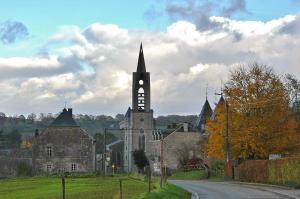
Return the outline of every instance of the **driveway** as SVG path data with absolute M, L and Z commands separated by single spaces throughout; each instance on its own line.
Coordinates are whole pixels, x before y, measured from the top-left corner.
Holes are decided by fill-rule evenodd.
M 173 180 L 169 180 L 169 182 L 175 185 L 183 188 L 188 191 L 192 193 L 192 199 L 292 199 L 298 197 L 291 197 L 287 195 L 281 194 L 279 188 L 270 188 L 272 189 L 265 188 L 261 187 L 263 186 L 246 185 L 229 182 L 221 182 L 199 181 L 191 181 Z

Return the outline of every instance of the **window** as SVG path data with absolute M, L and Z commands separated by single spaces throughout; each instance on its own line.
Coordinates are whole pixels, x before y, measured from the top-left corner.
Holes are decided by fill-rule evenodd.
M 47 167 L 47 171 L 51 171 L 52 169 L 52 165 L 51 164 L 47 164 L 46 169 Z
M 71 168 L 72 171 L 76 171 L 77 167 L 78 166 L 74 163 L 72 163 Z
M 47 146 L 47 154 L 50 158 L 52 155 L 52 147 L 51 146 Z
M 145 150 L 145 135 L 143 134 L 144 135 L 140 135 L 139 138 L 139 149 L 144 150 Z
M 138 110 L 143 111 L 145 110 L 145 96 L 143 87 L 140 87 L 138 90 Z
M 144 130 L 142 129 L 140 129 L 140 134 L 143 134 L 144 132 Z

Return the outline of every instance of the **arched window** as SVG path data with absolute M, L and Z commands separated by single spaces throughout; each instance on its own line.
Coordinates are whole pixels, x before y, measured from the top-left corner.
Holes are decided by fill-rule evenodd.
M 138 100 L 137 98 L 138 102 L 138 110 L 140 111 L 144 111 L 145 109 L 145 95 L 143 87 L 140 87 L 138 90 Z
M 145 152 L 145 135 L 143 133 L 142 138 L 142 148 Z
M 144 90 L 141 86 L 138 91 L 138 93 L 144 93 Z
M 145 150 L 145 136 L 146 135 L 142 134 L 140 135 L 139 136 L 139 149 L 146 151 Z

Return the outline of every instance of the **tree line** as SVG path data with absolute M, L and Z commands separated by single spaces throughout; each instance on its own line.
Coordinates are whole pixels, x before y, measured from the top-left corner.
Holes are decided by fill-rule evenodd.
M 4 113 L 0 111 L 0 149 L 14 149 L 19 147 L 22 143 L 22 137 L 25 133 L 32 136 L 37 128 L 40 132 L 49 126 L 58 115 L 50 113 L 46 114 L 44 113 L 36 114 L 32 113 L 25 117 L 24 115 L 14 116 L 8 116 Z M 114 117 L 105 115 L 93 115 L 79 114 L 72 116 L 75 120 L 81 127 L 97 140 L 97 152 L 102 152 L 104 143 L 103 138 L 104 128 L 108 129 L 106 139 L 106 143 L 108 144 L 118 139 L 122 138 L 122 131 L 119 130 L 119 123 L 124 120 L 124 114 L 118 114 Z M 168 116 L 160 116 L 155 118 L 156 128 L 164 129 L 174 123 L 184 122 L 188 122 L 192 123 L 196 119 L 196 115 L 183 116 L 177 115 L 170 115 Z

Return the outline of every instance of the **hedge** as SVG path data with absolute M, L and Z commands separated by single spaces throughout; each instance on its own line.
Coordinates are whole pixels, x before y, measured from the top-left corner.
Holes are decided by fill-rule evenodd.
M 252 182 L 267 183 L 290 186 L 295 187 L 300 187 L 300 158 L 283 158 L 285 159 L 271 160 L 249 160 L 242 163 L 238 165 L 238 171 L 239 179 L 242 181 Z
M 298 158 L 286 158 L 284 159 L 272 160 L 268 162 L 268 183 L 286 185 L 296 187 L 300 187 L 300 159 Z
M 260 182 L 260 183 L 269 181 L 268 180 L 268 161 L 266 160 L 249 160 L 251 161 L 246 161 L 242 163 L 238 166 L 239 175 L 239 179 L 242 181 L 253 182 Z

